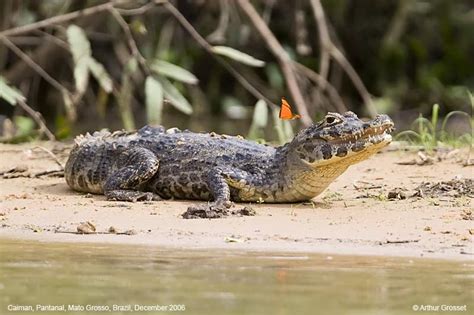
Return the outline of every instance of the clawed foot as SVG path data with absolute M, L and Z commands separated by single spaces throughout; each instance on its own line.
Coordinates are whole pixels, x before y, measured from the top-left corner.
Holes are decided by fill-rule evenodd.
M 232 210 L 228 210 L 233 206 L 233 202 L 227 201 L 223 203 L 215 203 L 201 204 L 190 206 L 185 213 L 181 214 L 184 219 L 191 219 L 206 218 L 213 219 L 226 217 L 230 215 L 243 216 L 254 216 L 256 213 L 251 207 L 247 206 L 242 209 Z
M 107 192 L 105 193 L 107 200 L 124 201 L 132 202 L 143 201 L 158 201 L 163 199 L 158 195 L 154 193 L 150 192 L 145 192 L 125 190 L 115 190 L 113 191 Z

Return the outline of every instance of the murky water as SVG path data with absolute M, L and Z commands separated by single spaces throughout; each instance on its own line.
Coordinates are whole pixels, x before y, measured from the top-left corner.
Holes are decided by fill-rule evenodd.
M 413 305 L 419 306 L 466 305 L 467 311 L 456 312 L 465 314 L 474 312 L 473 293 L 474 263 L 425 260 L 418 259 L 335 256 L 293 253 L 281 254 L 251 252 L 170 250 L 153 247 L 86 244 L 64 244 L 0 240 L 0 314 L 20 314 L 11 310 L 31 306 L 35 310 L 38 305 L 64 305 L 67 314 L 97 314 L 101 312 L 91 310 L 92 305 L 100 307 L 107 313 L 131 314 L 125 310 L 114 312 L 113 306 L 134 307 L 167 308 L 169 312 L 161 311 L 142 311 L 143 314 L 314 314 L 411 314 Z M 58 314 L 62 312 L 44 311 L 40 314 Z

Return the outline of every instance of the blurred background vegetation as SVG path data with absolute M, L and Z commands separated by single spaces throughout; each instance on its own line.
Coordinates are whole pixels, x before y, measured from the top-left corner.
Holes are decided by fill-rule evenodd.
M 472 120 L 472 106 L 467 92 L 474 90 L 474 8 L 472 0 L 379 0 L 299 0 L 295 1 L 259 0 L 100 1 L 96 0 L 1 0 L 0 5 L 0 119 L 3 141 L 17 141 L 40 137 L 64 139 L 86 131 L 102 129 L 133 129 L 148 123 L 201 131 L 207 130 L 282 141 L 291 135 L 291 128 L 299 128 L 322 117 L 328 111 L 351 110 L 367 118 L 378 112 L 393 116 L 399 130 L 406 129 L 421 114 L 429 117 L 434 103 L 439 104 L 436 114 L 443 118 L 451 111 L 463 111 L 469 114 L 467 119 L 461 115 L 450 122 L 454 132 L 466 133 Z M 286 97 L 303 119 L 289 123 L 275 119 L 281 97 Z

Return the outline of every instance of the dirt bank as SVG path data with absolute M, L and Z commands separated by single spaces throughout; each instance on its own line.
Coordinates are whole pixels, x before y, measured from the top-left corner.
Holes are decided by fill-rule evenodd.
M 55 170 L 58 166 L 44 150 L 34 148 L 41 145 L 54 151 L 61 161 L 65 160 L 68 151 L 61 144 L 41 143 L 18 145 L 0 145 L 0 170 L 3 174 L 0 178 L 0 237 L 33 239 L 46 241 L 127 243 L 190 248 L 227 248 L 280 251 L 303 251 L 348 254 L 432 257 L 469 260 L 473 258 L 473 230 L 472 196 L 466 187 L 462 188 L 448 182 L 456 178 L 473 178 L 473 166 L 465 167 L 458 161 L 463 152 L 444 156 L 442 160 L 430 165 L 402 165 L 396 164 L 421 158 L 414 153 L 396 151 L 379 154 L 364 162 L 352 167 L 312 203 L 275 205 L 265 204 L 253 205 L 258 215 L 250 217 L 236 217 L 214 220 L 203 219 L 185 220 L 180 216 L 192 202 L 185 201 L 170 201 L 139 203 L 109 202 L 102 196 L 83 195 L 69 190 L 62 177 L 40 176 L 39 172 Z M 62 232 L 75 232 L 80 223 L 90 221 L 99 233 L 105 233 L 112 227 L 121 234 L 103 234 L 81 235 Z M 424 191 L 415 190 L 425 181 Z

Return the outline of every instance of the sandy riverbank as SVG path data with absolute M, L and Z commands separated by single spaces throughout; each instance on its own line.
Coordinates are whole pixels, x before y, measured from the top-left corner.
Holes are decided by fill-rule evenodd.
M 415 157 L 414 153 L 396 151 L 378 154 L 370 159 L 352 167 L 311 204 L 253 205 L 258 215 L 251 217 L 235 217 L 213 220 L 204 219 L 186 220 L 180 216 L 192 202 L 185 201 L 170 201 L 139 203 L 109 202 L 102 196 L 88 196 L 70 191 L 62 177 L 32 177 L 0 178 L 0 237 L 67 242 L 99 242 L 213 249 L 217 248 L 274 251 L 300 251 L 345 254 L 426 257 L 469 260 L 474 259 L 473 234 L 472 196 L 457 196 L 453 193 L 441 196 L 419 198 L 410 196 L 421 182 L 436 182 L 452 180 L 456 176 L 463 178 L 473 178 L 473 166 L 464 167 L 458 161 L 462 151 L 432 165 L 397 165 L 401 161 L 408 161 Z M 26 172 L 6 174 L 7 177 L 23 176 L 57 168 L 55 162 L 42 150 L 31 148 L 40 145 L 54 150 L 62 147 L 51 143 L 40 144 L 0 145 L 0 172 L 21 166 Z M 99 232 L 107 232 L 112 225 L 118 232 L 134 230 L 133 235 L 95 234 L 90 236 L 56 232 L 75 232 L 79 223 L 91 221 Z M 405 188 L 406 199 L 387 200 L 386 195 L 395 188 Z M 68 150 L 54 151 L 63 162 Z

